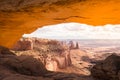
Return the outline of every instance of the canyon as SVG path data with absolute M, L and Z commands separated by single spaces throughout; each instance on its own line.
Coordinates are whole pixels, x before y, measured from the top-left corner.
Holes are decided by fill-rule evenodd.
M 21 80 L 21 79 L 25 80 L 29 79 L 27 80 L 69 80 L 73 79 L 77 80 L 81 79 L 82 80 L 91 80 L 91 78 L 89 75 L 89 69 L 86 69 L 91 65 L 87 62 L 85 62 L 78 59 L 82 57 L 83 56 L 88 56 L 81 51 L 77 49 L 67 45 L 64 43 L 59 41 L 53 40 L 44 39 L 30 38 L 21 38 L 14 46 L 10 51 L 9 49 L 4 47 L 0 47 L 0 79 L 3 80 Z M 83 53 L 84 54 L 79 54 L 81 53 Z M 24 45 L 26 47 L 23 47 Z M 32 43 L 32 47 L 31 45 Z M 20 47 L 21 45 L 22 47 Z M 71 54 L 72 52 L 72 56 Z M 79 55 L 79 58 L 78 56 Z
M 120 80 L 120 51 L 119 34 L 120 14 L 120 1 L 118 0 L 0 0 L 0 80 Z M 34 37 L 30 37 L 34 30 L 38 30 L 38 28 L 41 29 L 40 37 L 47 37 L 47 39 Z M 65 25 L 53 28 L 44 29 L 51 26 L 48 25 L 54 26 L 55 24 L 59 25 L 61 23 Z M 27 38 L 22 36 L 27 34 L 31 34 Z M 51 36 L 57 40 L 49 39 Z M 102 40 L 94 39 L 96 36 Z M 103 40 L 104 38 L 112 39 L 110 40 Z M 70 23 L 72 23 L 76 24 L 80 26 L 77 26 Z M 68 22 L 70 24 L 65 26 Z M 54 33 L 55 30 L 58 33 Z M 64 39 L 58 40 L 60 38 Z M 92 40 L 87 40 L 91 38 Z M 33 35 L 34 36 L 37 34 Z
M 50 39 L 34 38 L 28 38 L 24 37 L 19 40 L 16 43 L 11 49 L 6 48 L 1 46 L 0 49 L 0 79 L 3 80 L 22 80 L 20 79 L 27 80 L 105 80 L 109 79 L 114 80 L 119 80 L 119 73 L 115 74 L 118 70 L 119 72 L 119 63 L 118 65 L 119 59 L 119 53 L 105 53 L 107 52 L 103 50 L 103 53 L 99 53 L 91 52 L 94 50 L 90 50 L 87 53 L 88 49 L 85 48 L 88 48 L 92 42 L 87 40 L 87 42 L 82 40 L 54 40 Z M 96 44 L 102 41 L 101 40 L 96 42 L 94 46 L 98 46 L 100 47 L 101 45 Z M 106 43 L 109 41 L 105 42 L 104 40 L 104 43 Z M 85 42 L 87 45 L 84 44 Z M 99 51 L 101 52 L 100 48 Z M 115 68 L 115 72 L 114 70 Z
M 16 54 L 21 55 L 29 55 L 31 52 L 31 55 L 33 55 L 37 57 L 39 57 L 39 58 L 45 66 L 47 70 L 53 71 L 57 71 L 69 73 L 77 73 L 84 74 L 86 73 L 82 72 L 82 66 L 83 67 L 88 67 L 89 65 L 90 64 L 86 62 L 85 64 L 87 65 L 84 66 L 84 65 L 84 62 L 83 62 L 81 62 L 81 64 L 83 63 L 83 64 L 83 65 L 81 65 L 81 69 L 81 70 L 77 69 L 73 64 L 77 64 L 80 66 L 79 64 L 77 63 L 80 63 L 80 60 L 79 59 L 80 58 L 83 56 L 86 56 L 87 58 L 88 55 L 82 51 L 80 51 L 78 46 L 79 46 L 77 42 L 69 41 L 61 41 L 48 39 L 32 38 L 23 38 L 25 37 L 21 38 L 13 47 L 12 50 L 16 52 Z M 78 57 L 75 56 L 78 55 L 80 56 Z M 86 74 L 86 75 L 90 73 L 89 72 L 87 73 Z M 80 68 L 80 67 L 77 67 L 79 68 Z M 78 59 L 78 62 L 77 60 Z

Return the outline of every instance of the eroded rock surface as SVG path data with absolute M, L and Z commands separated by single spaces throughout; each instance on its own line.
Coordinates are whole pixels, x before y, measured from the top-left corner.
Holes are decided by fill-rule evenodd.
M 29 53 L 24 52 L 22 53 L 17 53 L 13 51 L 12 52 L 8 49 L 4 47 L 0 47 L 0 80 L 92 80 L 89 76 L 85 76 L 74 74 L 71 73 L 71 74 L 57 72 L 53 72 L 47 71 L 45 67 L 39 58 L 39 56 L 36 56 L 33 52 Z M 7 51 L 4 51 L 5 50 Z
M 41 61 L 34 58 L 30 56 L 18 56 L 16 55 L 8 49 L 4 47 L 0 47 L 1 52 L 0 53 L 1 54 L 0 57 L 0 79 L 3 80 L 22 80 L 20 79 L 27 80 L 31 80 L 36 79 L 36 80 L 38 79 L 34 77 L 31 76 L 41 76 L 45 74 L 46 72 L 47 74 L 47 71 L 44 66 L 41 62 Z M 42 76 L 41 79 L 39 77 L 38 80 L 43 80 Z M 6 50 L 5 51 L 5 52 L 2 51 Z
M 17 51 L 21 51 L 32 50 L 33 49 L 33 45 L 32 40 L 28 39 L 21 39 L 14 45 L 13 50 Z
M 81 49 L 76 48 L 76 46 L 77 42 L 75 42 L 74 48 L 69 47 L 73 44 L 69 44 L 68 45 L 69 41 L 59 41 L 47 39 L 33 38 L 25 38 L 27 39 L 22 39 L 26 41 L 26 40 L 30 40 L 33 45 L 33 49 L 29 50 L 27 50 L 27 49 L 28 48 L 23 46 L 23 47 L 21 51 L 21 47 L 16 48 L 19 49 L 15 51 L 18 56 L 25 55 L 33 56 L 34 57 L 41 60 L 44 65 L 45 65 L 46 69 L 50 71 L 54 71 L 57 72 L 55 71 L 70 73 L 74 73 L 84 75 L 88 75 L 86 76 L 90 75 L 90 68 L 91 68 L 93 64 L 91 63 L 92 59 L 91 55 L 93 55 L 80 50 Z M 19 46 L 20 44 L 16 43 L 18 44 L 15 44 Z M 24 48 L 25 48 L 24 51 L 23 48 Z M 13 50 L 15 49 L 14 47 Z M 22 45 L 24 45 L 23 43 Z M 14 46 L 16 47 L 18 47 L 16 46 Z
M 69 48 L 66 44 L 62 44 L 61 42 L 54 40 L 41 39 L 33 38 L 22 38 L 22 40 L 19 40 L 15 45 L 13 48 L 13 50 L 17 51 L 21 51 L 18 53 L 24 54 L 31 53 L 38 57 L 39 57 L 39 58 L 43 63 L 48 70 L 53 71 L 58 71 L 60 69 L 64 69 L 71 65 L 71 61 Z M 23 51 L 25 52 L 22 52 Z

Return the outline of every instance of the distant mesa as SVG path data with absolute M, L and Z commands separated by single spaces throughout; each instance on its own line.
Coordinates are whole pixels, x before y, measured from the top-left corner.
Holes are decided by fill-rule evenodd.
M 74 41 L 69 41 L 69 45 L 68 43 L 70 49 L 79 49 L 79 45 L 80 45 L 78 42 Z

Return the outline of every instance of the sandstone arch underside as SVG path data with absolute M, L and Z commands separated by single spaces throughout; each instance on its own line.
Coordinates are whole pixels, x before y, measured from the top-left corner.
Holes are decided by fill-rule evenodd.
M 120 9 L 119 4 L 120 6 L 120 1 L 118 0 L 0 0 L 0 45 L 8 47 L 10 47 L 25 33 L 29 33 L 33 31 L 39 27 L 46 25 L 61 23 L 66 22 L 76 22 L 88 24 L 92 25 L 96 25 L 115 24 L 120 24 Z

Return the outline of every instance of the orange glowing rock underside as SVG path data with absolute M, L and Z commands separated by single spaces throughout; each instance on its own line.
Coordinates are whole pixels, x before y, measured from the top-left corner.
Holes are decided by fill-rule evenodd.
M 119 4 L 120 6 L 120 1 L 118 0 L 109 0 L 111 1 L 103 0 L 85 0 L 87 1 L 75 3 L 62 5 L 58 5 L 52 4 L 54 5 L 46 6 L 46 5 L 42 7 L 41 6 L 29 7 L 23 8 L 18 11 L 0 11 L 0 45 L 8 47 L 10 47 L 25 33 L 29 33 L 33 31 L 39 27 L 41 27 L 45 25 L 55 24 L 59 23 L 68 22 L 76 22 L 88 24 L 93 25 L 97 25 L 114 24 L 120 24 L 120 9 Z

